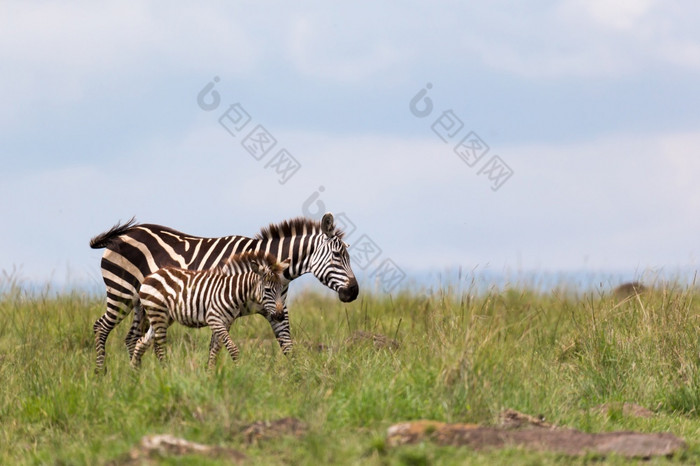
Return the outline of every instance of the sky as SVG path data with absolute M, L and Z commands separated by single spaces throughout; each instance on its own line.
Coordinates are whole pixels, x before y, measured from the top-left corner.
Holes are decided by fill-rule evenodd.
M 263 226 L 301 215 L 317 217 L 330 210 L 344 226 L 356 275 L 391 292 L 410 285 L 415 277 L 460 270 L 490 273 L 605 273 L 632 280 L 652 271 L 692 275 L 698 267 L 700 220 L 700 29 L 700 3 L 689 1 L 619 0 L 379 2 L 209 2 L 195 5 L 178 2 L 106 1 L 7 1 L 0 3 L 0 268 L 4 275 L 35 283 L 100 284 L 100 251 L 88 248 L 89 238 L 132 216 L 200 236 L 253 235 Z

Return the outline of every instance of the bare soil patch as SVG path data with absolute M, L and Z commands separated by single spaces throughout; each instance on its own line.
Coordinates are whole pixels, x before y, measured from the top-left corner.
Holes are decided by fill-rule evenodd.
M 605 403 L 597 406 L 591 409 L 591 412 L 595 412 L 603 414 L 609 414 L 615 412 L 620 412 L 623 416 L 628 417 L 650 418 L 654 416 L 654 412 L 637 404 L 627 402 L 621 403 L 616 403 Z
M 381 334 L 358 330 L 354 332 L 344 341 L 347 346 L 352 346 L 365 343 L 371 343 L 375 349 L 388 349 L 395 350 L 399 348 L 399 344 L 396 340 Z
M 296 437 L 301 437 L 306 434 L 308 428 L 306 424 L 300 420 L 292 417 L 283 418 L 271 421 L 259 421 L 243 426 L 238 433 L 244 437 L 247 443 L 255 443 L 266 440 L 274 439 L 284 435 Z

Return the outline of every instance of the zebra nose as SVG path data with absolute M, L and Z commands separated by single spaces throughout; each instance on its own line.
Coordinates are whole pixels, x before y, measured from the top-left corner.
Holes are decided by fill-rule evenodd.
M 284 317 L 284 303 L 282 302 L 277 302 L 276 305 L 276 311 L 275 318 L 278 320 L 282 320 Z
M 359 287 L 357 281 L 353 277 L 346 287 L 341 288 L 338 290 L 339 298 L 341 302 L 350 302 L 354 301 L 357 297 L 359 293 Z

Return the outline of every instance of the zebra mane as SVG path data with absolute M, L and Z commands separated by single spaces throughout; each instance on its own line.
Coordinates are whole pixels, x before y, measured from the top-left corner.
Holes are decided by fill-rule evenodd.
M 292 219 L 283 221 L 276 224 L 271 224 L 267 227 L 261 228 L 260 232 L 256 235 L 256 239 L 280 239 L 295 236 L 301 236 L 306 228 L 306 234 L 310 235 L 322 233 L 321 222 L 305 217 L 297 217 Z M 344 232 L 338 229 L 334 226 L 334 230 L 333 235 L 342 240 Z
M 260 251 L 255 252 L 246 252 L 233 255 L 224 261 L 220 266 L 215 269 L 220 272 L 229 274 L 255 270 L 253 264 L 257 264 L 261 269 L 266 269 L 270 272 L 264 274 L 264 279 L 270 281 L 275 281 L 279 280 L 279 276 L 284 269 L 274 255 Z

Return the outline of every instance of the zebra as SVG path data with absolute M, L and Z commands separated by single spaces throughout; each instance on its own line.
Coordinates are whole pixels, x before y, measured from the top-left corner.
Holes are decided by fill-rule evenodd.
M 106 289 L 106 310 L 93 325 L 96 353 L 96 373 L 104 372 L 106 342 L 110 332 L 134 309 L 134 319 L 125 341 L 131 359 L 137 341 L 144 333 L 148 324 L 140 308 L 138 290 L 145 277 L 163 267 L 172 266 L 190 270 L 202 270 L 214 267 L 233 254 L 249 251 L 263 251 L 276 257 L 279 262 L 289 258 L 290 264 L 283 274 L 285 283 L 282 290 L 283 299 L 287 299 L 288 283 L 306 273 L 312 273 L 322 283 L 337 293 L 341 302 L 352 302 L 358 297 L 359 287 L 351 266 L 347 246 L 343 241 L 343 232 L 335 227 L 333 215 L 327 212 L 320 221 L 300 217 L 263 227 L 255 237 L 235 236 L 208 238 L 193 236 L 159 225 L 136 223 L 134 218 L 92 238 L 89 246 L 94 249 L 105 249 L 101 263 L 101 270 Z M 284 317 L 280 321 L 266 316 L 284 354 L 288 354 L 292 348 L 288 311 L 285 304 Z
M 229 334 L 230 325 L 238 317 L 256 312 L 279 320 L 284 314 L 284 302 L 282 298 L 282 274 L 289 266 L 290 258 L 279 264 L 274 255 L 259 251 L 233 255 L 215 268 L 201 271 L 195 271 L 172 267 L 164 267 L 146 277 L 140 287 L 139 298 L 144 312 L 150 324 L 149 330 L 137 341 L 131 360 L 131 366 L 137 368 L 145 351 L 153 340 L 156 354 L 162 364 L 166 359 L 165 348 L 167 329 L 174 322 L 196 328 L 207 326 L 211 328 L 212 334 L 208 364 L 208 369 L 213 371 L 221 344 L 225 345 L 233 361 L 238 358 L 239 351 Z

